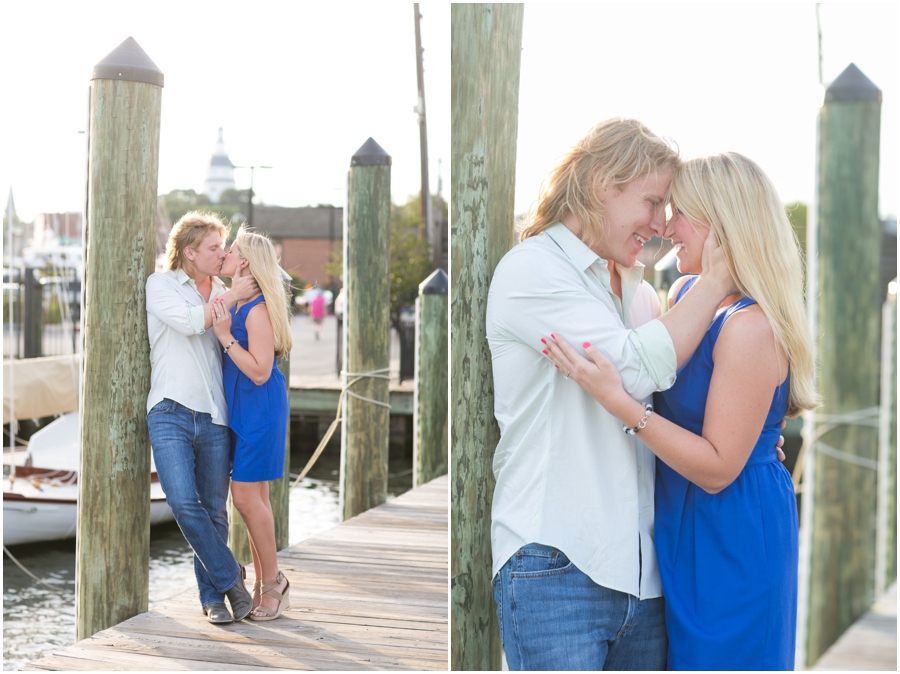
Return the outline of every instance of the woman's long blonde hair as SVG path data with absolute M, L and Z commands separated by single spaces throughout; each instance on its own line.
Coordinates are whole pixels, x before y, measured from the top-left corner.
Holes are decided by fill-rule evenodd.
M 601 191 L 613 186 L 620 187 L 636 179 L 655 172 L 676 171 L 680 164 L 678 152 L 666 141 L 652 133 L 645 125 L 635 119 L 613 118 L 597 124 L 562 157 L 541 185 L 539 195 L 519 233 L 521 240 L 539 234 L 571 213 L 575 215 L 582 227 L 581 238 L 590 247 L 602 242 L 605 232 L 605 208 L 600 196 Z
M 768 319 L 774 333 L 776 344 L 787 356 L 790 369 L 790 391 L 787 416 L 792 417 L 819 405 L 815 387 L 815 372 L 804 298 L 802 253 L 795 234 L 773 184 L 759 166 L 740 154 L 730 152 L 686 161 L 673 179 L 670 189 L 674 205 L 689 219 L 709 226 L 717 237 L 732 275 L 741 293 L 757 302 Z
M 249 260 L 249 271 L 256 280 L 264 297 L 274 334 L 275 356 L 282 359 L 292 349 L 292 338 L 288 305 L 289 294 L 286 290 L 278 257 L 274 246 L 269 238 L 260 232 L 242 226 L 239 230 L 234 243 L 238 245 L 238 257 Z

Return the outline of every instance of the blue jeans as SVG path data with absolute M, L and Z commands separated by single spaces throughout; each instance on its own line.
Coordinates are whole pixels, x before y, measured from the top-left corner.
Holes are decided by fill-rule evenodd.
M 227 545 L 228 533 L 227 501 L 232 461 L 230 427 L 213 424 L 210 414 L 196 412 L 172 400 L 165 399 L 150 410 L 147 419 L 152 450 L 161 485 L 183 535 L 194 551 L 194 567 L 202 607 L 223 600 L 225 592 L 240 582 L 241 569 Z
M 555 548 L 538 544 L 530 544 L 523 547 L 503 566 L 494 580 L 494 592 L 503 646 L 509 670 L 666 670 L 667 642 L 663 598 L 639 600 L 631 595 L 600 586 L 573 565 L 563 553 Z

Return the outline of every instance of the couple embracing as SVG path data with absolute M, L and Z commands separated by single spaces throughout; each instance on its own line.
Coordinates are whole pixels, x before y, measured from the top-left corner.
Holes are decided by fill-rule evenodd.
M 212 213 L 190 212 L 173 226 L 166 249 L 166 269 L 147 278 L 146 289 L 151 365 L 151 385 L 147 405 L 147 420 L 154 460 L 166 498 L 185 537 L 192 548 L 201 606 L 209 622 L 219 624 L 245 619 L 273 620 L 289 605 L 289 582 L 278 568 L 273 514 L 268 481 L 283 477 L 288 405 L 285 381 L 276 364 L 292 347 L 283 276 L 273 244 L 264 235 L 242 228 L 226 254 L 227 226 Z M 251 594 L 243 584 L 246 573 L 227 546 L 229 482 L 233 501 L 247 527 L 256 580 Z M 220 275 L 234 279 L 229 290 L 220 279 Z
M 598 124 L 565 155 L 549 175 L 518 243 L 497 266 L 488 298 L 487 335 L 492 354 L 496 415 L 502 435 L 494 457 L 495 487 L 491 527 L 494 591 L 504 653 L 510 670 L 793 669 L 797 604 L 798 524 L 794 490 L 778 448 L 782 419 L 815 407 L 814 370 L 803 299 L 801 259 L 797 241 L 772 183 L 754 162 L 734 152 L 683 162 L 669 145 L 636 120 L 614 119 Z M 669 311 L 662 315 L 657 294 L 644 280 L 637 254 L 654 234 L 673 240 L 682 277 L 670 290 Z

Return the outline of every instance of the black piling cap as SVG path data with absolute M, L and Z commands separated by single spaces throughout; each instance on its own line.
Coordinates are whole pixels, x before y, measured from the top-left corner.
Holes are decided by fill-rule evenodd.
M 441 269 L 437 269 L 419 285 L 419 291 L 420 295 L 448 295 L 448 278 L 446 273 Z
M 836 101 L 882 101 L 882 92 L 855 64 L 851 63 L 831 84 L 826 90 L 825 102 Z
M 128 37 L 125 41 L 94 66 L 92 79 L 107 79 L 149 83 L 162 87 L 164 86 L 164 75 L 132 37 Z
M 356 166 L 364 166 L 391 165 L 392 162 L 391 157 L 373 138 L 369 137 L 367 141 L 363 144 L 351 158 L 351 167 Z

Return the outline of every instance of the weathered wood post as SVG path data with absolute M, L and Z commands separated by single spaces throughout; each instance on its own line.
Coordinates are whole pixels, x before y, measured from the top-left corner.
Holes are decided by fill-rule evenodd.
M 419 296 L 416 301 L 416 338 L 414 412 L 413 487 L 418 486 L 448 472 L 448 278 L 443 270 L 437 268 L 419 287 Z
M 879 597 L 897 578 L 897 380 L 897 286 L 896 278 L 889 284 L 887 297 L 882 309 L 881 385 L 880 398 L 878 477 L 878 516 L 877 523 L 875 597 Z
M 881 92 L 853 63 L 828 87 L 819 117 L 818 204 L 813 239 L 817 244 L 808 257 L 816 259 L 817 272 L 810 268 L 810 302 L 815 306 L 819 385 L 823 406 L 815 415 L 815 442 L 810 449 L 811 465 L 804 467 L 803 509 L 810 508 L 808 635 L 806 641 L 806 665 L 810 665 L 872 604 L 874 583 L 875 511 L 879 371 L 878 367 L 880 302 L 879 275 L 881 233 L 878 212 L 878 187 Z
M 270 481 L 269 486 L 270 492 L 269 496 L 273 511 L 275 523 L 276 543 L 276 549 L 281 550 L 289 546 L 289 521 L 290 509 L 289 505 L 290 479 L 290 423 L 289 421 L 285 442 L 284 473 L 281 479 Z M 252 554 L 250 549 L 246 526 L 239 512 L 233 503 L 229 494 L 230 523 L 228 544 L 237 561 L 242 564 L 249 564 L 252 560 Z M 290 354 L 279 361 L 279 369 L 285 377 L 288 394 L 290 387 Z
M 23 305 L 22 309 L 23 321 L 23 358 L 35 358 L 43 356 L 43 331 L 44 327 L 43 314 L 43 287 L 40 281 L 40 270 L 28 266 L 24 270 L 23 285 Z
M 144 282 L 154 269 L 160 117 L 163 74 L 131 36 L 94 67 L 90 95 L 89 195 L 85 269 L 84 370 L 76 562 L 76 637 L 80 640 L 148 609 L 149 584 L 150 443 L 145 419 L 150 373 Z
M 342 384 L 349 388 L 345 398 L 342 419 L 340 498 L 343 518 L 347 519 L 386 501 L 387 487 L 389 435 L 390 289 L 390 177 L 391 157 L 370 137 L 352 157 L 348 183 L 348 209 L 344 233 L 344 261 L 346 278 L 345 337 L 346 353 Z
M 290 431 L 290 410 L 285 440 L 284 461 L 284 471 L 281 479 L 270 482 L 270 499 L 275 520 L 276 548 L 282 550 L 290 545 L 289 536 L 290 510 L 290 458 L 291 454 Z M 285 378 L 286 388 L 288 396 L 288 404 L 290 404 L 290 353 L 279 361 L 279 369 Z M 290 302 L 290 298 L 286 298 L 286 302 Z
M 452 121 L 452 175 L 451 362 L 452 406 L 451 421 L 451 670 L 487 670 L 500 668 L 501 652 L 491 581 L 490 511 L 494 485 L 492 456 L 500 435 L 494 418 L 491 358 L 485 335 L 486 299 L 494 268 L 513 243 L 515 169 L 523 4 L 455 4 L 451 6 Z

